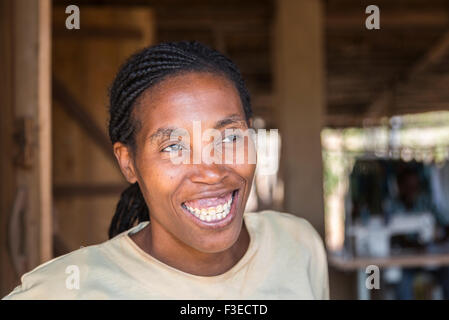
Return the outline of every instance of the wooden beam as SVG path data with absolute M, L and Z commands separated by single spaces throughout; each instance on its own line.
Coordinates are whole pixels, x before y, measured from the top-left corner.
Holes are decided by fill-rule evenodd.
M 358 269 L 364 269 L 370 265 L 375 265 L 381 268 L 394 267 L 402 267 L 406 268 L 417 267 L 423 267 L 427 266 L 431 267 L 442 266 L 449 266 L 449 254 L 445 253 L 421 253 L 419 254 L 412 254 L 383 257 L 359 257 L 351 259 L 346 259 L 330 254 L 328 256 L 329 264 L 343 271 L 355 271 Z
M 442 61 L 443 57 L 448 53 L 449 49 L 449 31 L 447 31 L 433 47 L 428 50 L 425 56 L 412 67 L 409 74 L 407 78 L 412 81 L 416 76 L 425 71 L 430 67 Z
M 404 86 L 409 84 L 421 74 L 442 60 L 449 50 L 449 31 L 447 31 L 433 47 L 431 47 L 421 59 L 411 67 L 405 75 L 399 78 L 399 80 L 381 93 L 369 106 L 364 117 L 371 118 L 375 118 L 381 116 L 386 115 L 386 111 L 391 104 L 392 100 L 396 95 L 396 90 L 398 86 Z
M 53 97 L 64 110 L 88 135 L 92 140 L 104 153 L 115 165 L 118 165 L 115 157 L 113 153 L 111 143 L 108 137 L 87 111 L 87 109 L 74 97 L 72 95 L 64 84 L 54 76 L 53 79 Z
M 267 27 L 269 21 L 255 17 L 249 17 L 241 20 L 237 19 L 229 21 L 226 20 L 222 21 L 218 21 L 212 17 L 200 17 L 192 19 L 161 18 L 159 17 L 158 29 L 166 31 L 168 30 L 185 31 L 201 29 L 206 29 L 213 30 L 218 25 L 221 30 L 228 32 L 243 32 L 249 29 L 265 29 L 269 30 L 268 25 Z
M 445 10 L 432 10 L 430 4 L 427 6 L 422 6 L 425 11 L 411 10 L 406 10 L 388 11 L 381 9 L 381 29 L 388 29 L 390 30 L 394 28 L 398 29 L 415 28 L 433 28 L 446 27 L 449 23 L 449 13 Z M 365 20 L 367 16 L 364 11 L 364 7 L 357 5 L 361 9 L 357 11 L 339 12 L 328 12 L 326 19 L 326 28 L 330 30 L 342 29 L 363 30 L 365 27 Z
M 105 39 L 109 39 L 114 41 L 121 40 L 139 40 L 143 38 L 143 32 L 140 30 L 129 28 L 103 28 L 95 27 L 97 28 L 85 27 L 84 26 L 75 32 L 74 32 L 65 28 L 55 28 L 54 36 L 59 37 L 83 38 L 91 38 L 96 39 L 100 38 Z
M 376 126 L 382 124 L 382 119 L 379 118 L 367 119 L 355 114 L 327 114 L 325 124 L 326 122 L 326 127 L 335 128 L 359 127 L 370 126 Z
M 78 184 L 62 185 L 58 185 L 54 186 L 53 190 L 55 198 L 70 197 L 87 197 L 110 196 L 115 196 L 120 194 L 129 186 L 122 183 L 110 184 L 112 183 L 94 184 L 90 183 L 88 184 Z

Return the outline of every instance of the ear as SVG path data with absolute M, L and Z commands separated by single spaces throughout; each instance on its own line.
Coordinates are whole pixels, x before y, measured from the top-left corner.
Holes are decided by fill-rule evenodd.
M 121 170 L 127 181 L 131 183 L 135 183 L 137 181 L 137 177 L 135 168 L 134 163 L 131 152 L 128 146 L 120 142 L 116 142 L 113 146 L 113 151 L 118 161 Z

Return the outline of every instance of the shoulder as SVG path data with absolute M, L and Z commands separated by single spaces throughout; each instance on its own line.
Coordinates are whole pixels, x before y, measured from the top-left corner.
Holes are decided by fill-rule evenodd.
M 305 219 L 288 213 L 270 210 L 265 210 L 265 211 L 246 213 L 248 216 L 248 220 L 254 220 L 259 226 L 259 228 L 268 228 L 275 234 L 291 238 L 296 241 L 300 242 L 310 247 L 323 247 L 323 242 L 321 237 L 313 226 Z
M 324 243 L 321 237 L 314 227 L 305 219 L 288 213 L 268 210 L 266 211 L 248 213 L 247 220 L 263 239 L 268 238 L 271 246 L 281 253 L 282 250 L 283 259 L 288 259 L 295 264 L 305 266 L 315 299 L 329 299 L 329 289 L 327 259 Z
M 38 266 L 21 277 L 21 284 L 15 288 L 12 292 L 3 298 L 4 300 L 15 299 L 71 299 L 76 298 L 79 293 L 77 286 L 88 278 L 99 267 L 104 266 L 109 264 L 106 250 L 110 246 L 115 239 L 113 239 L 100 244 L 81 248 L 59 257 L 53 259 Z

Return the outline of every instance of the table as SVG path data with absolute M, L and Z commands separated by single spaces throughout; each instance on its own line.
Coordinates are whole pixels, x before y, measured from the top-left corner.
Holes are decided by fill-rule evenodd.
M 370 300 L 370 290 L 365 286 L 366 276 L 365 270 L 368 265 L 375 265 L 380 268 L 391 267 L 435 267 L 449 265 L 449 251 L 445 252 L 424 252 L 416 254 L 404 254 L 385 257 L 367 257 L 345 258 L 328 252 L 328 260 L 330 265 L 342 271 L 357 271 L 357 276 L 358 300 Z

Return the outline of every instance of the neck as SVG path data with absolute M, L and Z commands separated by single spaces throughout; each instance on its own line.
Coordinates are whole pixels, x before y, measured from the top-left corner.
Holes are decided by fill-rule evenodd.
M 168 238 L 155 233 L 153 223 L 150 224 L 140 232 L 131 237 L 144 251 L 158 260 L 172 267 L 187 273 L 199 276 L 216 276 L 224 273 L 233 267 L 244 255 L 249 247 L 250 237 L 245 224 L 243 220 L 240 234 L 236 242 L 229 248 L 223 251 L 214 253 L 208 253 L 199 251 L 189 246 L 172 236 Z

